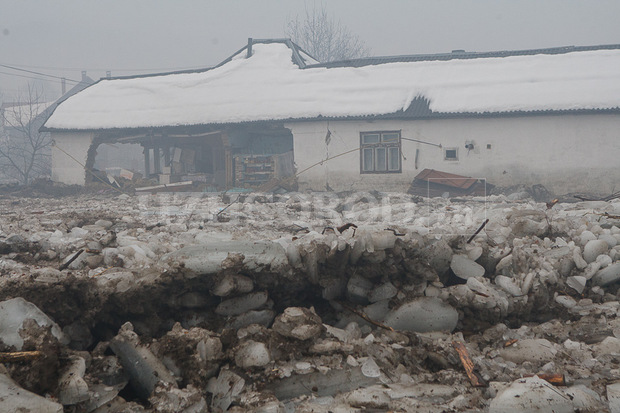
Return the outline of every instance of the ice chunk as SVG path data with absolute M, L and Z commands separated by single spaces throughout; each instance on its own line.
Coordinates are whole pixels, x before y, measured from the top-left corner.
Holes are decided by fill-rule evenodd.
M 594 262 L 599 255 L 604 254 L 608 251 L 609 247 L 606 241 L 600 240 L 589 240 L 585 246 L 583 252 L 583 256 L 584 260 L 588 263 Z
M 585 246 L 589 241 L 595 240 L 598 238 L 591 231 L 585 230 L 580 234 L 579 238 L 581 245 Z
M 216 284 L 211 291 L 213 295 L 224 297 L 232 294 L 247 293 L 251 292 L 253 289 L 253 282 L 250 278 L 243 275 L 235 274 L 227 274 L 218 282 Z
M 170 372 L 154 354 L 147 348 L 139 345 L 132 330 L 131 324 L 127 323 L 121 327 L 120 333 L 110 341 L 110 348 L 118 357 L 124 369 L 127 373 L 129 377 L 130 383 L 138 396 L 145 400 L 150 396 L 159 381 L 163 381 L 169 383 L 176 383 L 174 377 Z
M 587 280 L 586 277 L 582 276 L 571 276 L 567 278 L 566 283 L 568 286 L 572 288 L 580 294 L 584 291 L 586 284 Z
M 347 295 L 350 300 L 354 302 L 361 303 L 368 303 L 368 296 L 373 286 L 372 282 L 367 279 L 361 275 L 357 274 L 353 274 L 349 280 L 347 284 Z
M 288 260 L 285 249 L 277 242 L 263 241 L 232 240 L 228 241 L 209 242 L 204 244 L 189 246 L 164 256 L 161 260 L 177 262 L 183 264 L 185 268 L 197 274 L 207 274 L 216 273 L 222 269 L 223 262 L 231 254 L 241 254 L 243 258 L 242 265 L 244 269 L 254 271 L 268 270 L 277 271 L 288 266 Z
M 267 364 L 271 361 L 271 356 L 269 351 L 264 343 L 251 340 L 247 340 L 239 346 L 239 347 L 235 352 L 235 362 L 238 367 L 244 368 L 265 366 Z
M 620 413 L 620 382 L 610 384 L 606 386 L 607 393 L 607 397 L 609 405 L 609 409 L 611 413 Z
M 234 399 L 235 401 L 245 386 L 245 380 L 236 374 L 227 369 L 222 369 L 217 379 L 213 378 L 208 382 L 207 391 L 213 394 L 211 405 L 212 411 L 226 411 Z
M 59 326 L 36 306 L 20 297 L 17 297 L 6 301 L 0 302 L 0 339 L 8 346 L 14 346 L 17 351 L 22 351 L 23 339 L 19 333 L 22 329 L 25 320 L 32 319 L 41 327 L 50 326 L 52 335 L 62 342 L 67 342 Z
M 84 358 L 80 357 L 73 357 L 70 364 L 60 378 L 59 387 L 58 400 L 64 405 L 74 405 L 78 403 L 89 399 L 88 387 L 83 378 L 86 370 L 86 366 Z
M 519 364 L 526 361 L 543 362 L 547 362 L 553 359 L 557 351 L 552 343 L 545 339 L 524 339 L 518 341 L 511 346 L 500 350 L 499 355 L 506 360 Z
M 514 282 L 512 278 L 500 275 L 495 277 L 495 284 L 497 285 L 505 291 L 512 295 L 516 297 L 523 295 L 520 287 Z
M 453 255 L 450 266 L 455 275 L 462 279 L 467 279 L 471 277 L 475 277 L 484 276 L 486 270 L 481 265 L 473 261 L 466 256 L 460 255 Z
M 385 318 L 384 323 L 389 326 L 397 330 L 420 332 L 439 331 L 452 331 L 456 327 L 458 320 L 458 314 L 456 310 L 448 304 L 438 298 L 432 297 L 422 297 L 402 305 L 398 308 L 390 312 Z
M 0 407 L 3 412 L 36 413 L 62 413 L 64 409 L 62 405 L 47 399 L 36 394 L 23 389 L 7 376 L 0 373 Z
M 620 280 L 620 262 L 610 265 L 605 268 L 598 271 L 592 278 L 592 284 L 600 286 L 605 286 L 613 283 Z
M 264 305 L 267 302 L 268 296 L 267 292 L 255 292 L 247 295 L 235 297 L 222 302 L 216 307 L 215 312 L 220 315 L 227 316 L 233 316 L 242 314 L 248 311 L 257 309 Z
M 361 368 L 362 374 L 367 377 L 379 377 L 381 373 L 379 367 L 376 363 L 372 357 L 368 357 L 364 363 L 363 363 Z
M 511 413 L 515 412 L 526 413 L 573 413 L 574 410 L 571 398 L 544 380 L 536 376 L 516 380 L 510 386 L 498 393 L 496 397 L 491 401 L 489 408 L 489 413 Z
M 614 247 L 618 244 L 618 240 L 613 235 L 609 234 L 602 234 L 599 238 L 599 240 L 606 241 L 610 249 Z
M 372 290 L 369 295 L 370 302 L 376 302 L 389 299 L 393 297 L 398 293 L 398 289 L 390 282 L 387 282 Z
M 393 248 L 396 240 L 396 236 L 393 232 L 387 231 L 382 231 L 380 232 L 378 231 L 371 234 L 373 246 L 375 251 L 389 249 Z

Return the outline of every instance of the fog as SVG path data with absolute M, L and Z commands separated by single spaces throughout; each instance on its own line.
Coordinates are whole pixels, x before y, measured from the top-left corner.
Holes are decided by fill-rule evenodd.
M 41 74 L 68 78 L 68 88 L 74 84 L 69 80 L 79 80 L 83 69 L 94 79 L 105 76 L 108 70 L 114 76 L 211 66 L 218 63 L 245 45 L 247 38 L 279 38 L 284 36 L 287 22 L 315 3 L 301 0 L 175 1 L 150 0 L 91 2 L 64 0 L 51 2 L 39 0 L 19 1 L 0 0 L 0 64 L 16 67 L 38 73 L 19 71 L 5 67 L 0 68 L 0 91 L 5 97 L 14 95 L 29 82 L 39 82 L 46 78 L 45 87 L 51 99 L 60 95 L 60 79 Z M 620 35 L 617 17 L 620 13 L 620 3 L 612 0 L 591 2 L 570 0 L 524 1 L 495 0 L 439 1 L 435 0 L 378 2 L 367 0 L 341 0 L 325 3 L 328 12 L 361 38 L 375 55 L 387 55 L 448 52 L 455 49 L 471 51 L 509 50 L 572 45 L 592 45 L 618 43 Z

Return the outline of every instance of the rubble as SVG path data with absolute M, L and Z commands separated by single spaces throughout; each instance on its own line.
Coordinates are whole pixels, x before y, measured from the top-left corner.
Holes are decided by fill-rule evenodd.
M 426 411 L 620 411 L 617 362 L 620 351 L 620 283 L 620 200 L 539 203 L 529 195 L 422 199 L 406 194 L 382 193 L 354 194 L 244 194 L 244 200 L 229 204 L 218 194 L 166 194 L 137 196 L 71 195 L 66 200 L 22 198 L 17 211 L 11 198 L 0 198 L 0 207 L 16 212 L 10 217 L 0 217 L 0 348 L 2 362 L 0 411 L 9 411 L 16 403 L 31 411 L 112 412 L 229 412 Z

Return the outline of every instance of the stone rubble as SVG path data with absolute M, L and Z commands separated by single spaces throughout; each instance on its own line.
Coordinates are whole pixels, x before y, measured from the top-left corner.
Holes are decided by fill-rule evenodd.
M 620 200 L 546 204 L 519 197 L 494 196 L 453 200 L 442 198 L 420 200 L 404 194 L 375 193 L 246 195 L 245 201 L 228 206 L 218 194 L 164 194 L 135 197 L 102 193 L 51 199 L 0 197 L 0 255 L 0 352 L 40 351 L 41 357 L 0 366 L 0 411 L 101 412 L 341 412 L 348 411 L 509 412 L 620 412 L 620 299 L 620 219 Z M 452 343 L 464 342 L 478 374 L 488 387 L 473 387 Z M 549 374 L 562 375 L 566 386 L 554 386 L 543 378 Z M 470 243 L 466 241 L 487 217 L 490 222 Z

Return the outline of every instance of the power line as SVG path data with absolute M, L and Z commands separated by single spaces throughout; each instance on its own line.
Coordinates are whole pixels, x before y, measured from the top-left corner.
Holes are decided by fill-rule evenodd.
M 59 83 L 63 83 L 59 80 L 45 79 L 38 77 L 23 75 L 13 73 L 9 73 L 0 71 L 0 74 L 8 75 L 9 76 L 13 76 L 31 79 L 38 80 L 43 80 L 51 82 Z
M 98 71 L 107 71 L 124 72 L 147 71 L 170 71 L 183 70 L 202 69 L 210 67 L 209 65 L 199 65 L 201 66 L 178 67 L 156 68 L 134 68 L 130 69 L 112 68 L 108 67 L 106 68 L 87 68 L 87 70 Z M 30 65 L 14 64 L 8 64 L 18 67 L 39 69 L 54 70 L 67 70 L 78 71 L 85 70 L 84 68 L 68 67 L 37 66 Z
M 0 67 L 3 67 L 14 70 L 19 71 L 35 74 L 42 76 L 45 76 L 62 80 L 63 79 L 67 81 L 76 83 L 80 83 L 80 81 L 78 81 L 53 75 L 51 75 L 39 72 L 18 68 L 16 67 L 3 64 L 0 64 Z

